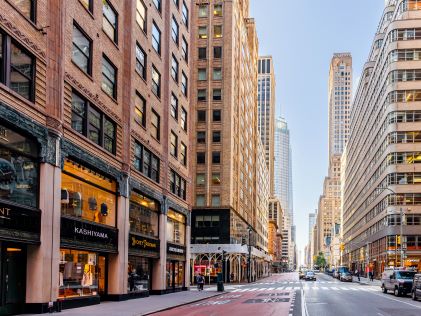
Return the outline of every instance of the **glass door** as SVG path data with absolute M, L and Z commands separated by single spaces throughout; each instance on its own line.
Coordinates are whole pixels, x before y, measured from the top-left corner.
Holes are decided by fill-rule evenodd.
M 97 268 L 98 278 L 98 287 L 99 295 L 105 295 L 106 293 L 106 257 L 101 255 L 99 256 L 98 257 L 98 264 Z

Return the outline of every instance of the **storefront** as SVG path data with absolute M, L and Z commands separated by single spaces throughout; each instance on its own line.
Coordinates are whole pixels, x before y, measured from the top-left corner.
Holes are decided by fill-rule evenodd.
M 160 204 L 156 201 L 136 191 L 132 191 L 130 198 L 130 206 L 129 217 L 130 225 L 129 246 L 128 269 L 128 290 L 129 297 L 137 297 L 148 296 L 151 290 L 152 283 L 153 267 L 154 263 L 159 257 L 160 250 L 159 231 L 159 214 Z
M 168 292 L 175 291 L 179 291 L 185 289 L 184 278 L 185 280 L 186 254 L 185 240 L 186 228 L 186 217 L 182 214 L 170 209 L 169 208 L 167 216 L 167 252 L 166 275 L 167 280 L 166 285 Z
M 25 305 L 27 266 L 27 253 L 28 245 L 38 245 L 40 241 L 41 212 L 38 208 L 39 182 L 39 146 L 37 142 L 8 126 L 0 124 L 0 269 L 0 315 L 9 315 L 21 313 Z
M 70 308 L 99 303 L 100 298 L 107 295 L 108 263 L 110 254 L 117 254 L 117 249 L 116 208 L 117 186 L 114 180 L 84 165 L 70 160 L 65 160 L 62 176 L 61 205 L 61 243 L 59 269 L 59 298 L 62 302 L 63 308 Z

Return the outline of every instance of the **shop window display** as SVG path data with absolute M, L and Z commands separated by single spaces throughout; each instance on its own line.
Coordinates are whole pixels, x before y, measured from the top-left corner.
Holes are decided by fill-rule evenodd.
M 130 210 L 129 215 L 130 219 L 130 231 L 133 232 L 153 237 L 158 237 L 158 203 L 136 192 L 132 192 L 130 199 Z
M 100 295 L 105 293 L 105 257 L 101 256 L 94 252 L 65 249 L 61 249 L 60 252 L 59 279 L 59 298 L 65 298 Z
M 134 293 L 138 292 L 147 291 L 150 289 L 150 284 L 151 268 L 150 259 L 141 257 L 129 256 L 128 273 L 128 293 Z
M 38 159 L 39 147 L 37 143 L 10 129 L 0 124 L 0 199 L 11 201 L 20 204 L 32 207 L 37 207 L 37 201 L 39 181 L 39 166 Z
M 167 217 L 167 241 L 175 243 L 184 245 L 185 243 L 185 220 L 186 222 L 185 216 L 170 209 L 168 212 Z
M 167 283 L 167 288 L 179 287 L 183 287 L 184 283 L 184 262 L 174 261 L 167 261 L 166 267 Z
M 62 175 L 61 206 L 62 215 L 66 215 L 98 223 L 115 227 L 116 223 L 115 214 L 116 216 L 116 185 L 115 181 L 110 180 L 90 169 L 74 162 L 68 160 L 65 163 Z

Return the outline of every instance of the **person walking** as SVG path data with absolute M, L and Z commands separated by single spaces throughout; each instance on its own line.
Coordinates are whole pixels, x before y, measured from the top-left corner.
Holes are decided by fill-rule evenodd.
M 356 278 L 357 276 L 359 283 L 360 281 L 360 274 L 358 268 L 355 272 Z
M 197 278 L 198 288 L 199 291 L 203 291 L 204 283 L 204 278 L 202 274 L 199 274 Z
M 375 281 L 374 280 L 374 273 L 371 271 L 369 271 L 369 277 L 371 282 Z

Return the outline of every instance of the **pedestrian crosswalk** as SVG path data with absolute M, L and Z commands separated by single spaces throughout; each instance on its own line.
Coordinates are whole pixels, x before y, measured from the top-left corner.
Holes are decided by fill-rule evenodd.
M 323 286 L 319 286 L 315 283 L 311 284 L 313 285 L 305 284 L 302 287 L 298 286 L 290 286 L 268 287 L 244 287 L 235 289 L 229 292 L 253 292 L 276 291 L 288 291 L 299 290 L 302 288 L 307 291 L 347 291 L 357 291 L 376 292 L 380 291 L 380 287 L 375 287 L 347 286 L 349 287 L 341 286 L 335 287 Z
M 301 284 L 309 282 L 307 281 L 280 281 L 278 282 L 258 282 L 255 284 L 262 285 L 268 285 L 285 284 Z M 342 284 L 341 282 L 337 281 L 316 281 L 317 284 Z

